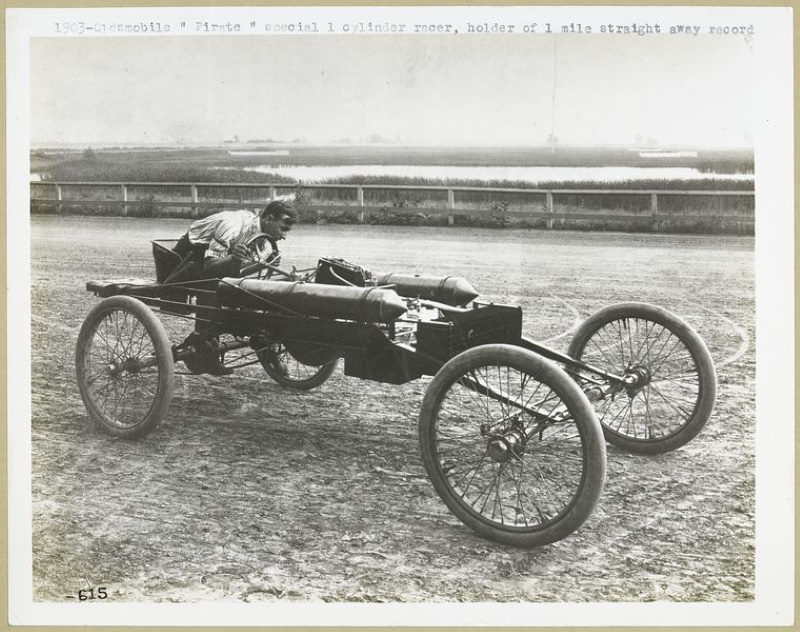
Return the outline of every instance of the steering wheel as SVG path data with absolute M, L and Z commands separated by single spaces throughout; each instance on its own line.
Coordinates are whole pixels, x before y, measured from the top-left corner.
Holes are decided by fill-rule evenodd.
M 242 276 L 252 276 L 259 279 L 268 279 L 294 281 L 309 281 L 317 268 L 307 270 L 297 270 L 294 266 L 290 272 L 280 267 L 281 258 L 275 240 L 263 233 L 259 233 L 246 244 L 250 256 L 241 269 Z
M 245 245 L 249 256 L 242 263 L 241 276 L 251 276 L 255 275 L 259 278 L 269 278 L 275 273 L 287 274 L 282 270 L 278 266 L 280 262 L 280 256 L 275 241 L 263 233 L 259 233 L 248 241 Z

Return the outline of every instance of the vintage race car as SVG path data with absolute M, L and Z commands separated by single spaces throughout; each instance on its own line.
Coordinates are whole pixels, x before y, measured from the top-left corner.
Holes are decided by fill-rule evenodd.
M 114 436 L 137 438 L 155 429 L 168 412 L 178 362 L 193 374 L 229 372 L 257 363 L 281 386 L 307 390 L 324 384 L 342 360 L 344 375 L 393 385 L 432 375 L 419 411 L 419 439 L 423 463 L 435 489 L 455 516 L 486 538 L 521 547 L 540 546 L 564 538 L 584 523 L 599 502 L 606 475 L 605 440 L 628 451 L 650 454 L 672 451 L 693 439 L 708 421 L 716 398 L 716 372 L 705 343 L 687 323 L 659 306 L 632 302 L 605 307 L 580 324 L 565 354 L 524 337 L 519 306 L 481 302 L 471 284 L 463 277 L 373 273 L 343 260 L 322 258 L 315 269 L 286 271 L 255 257 L 245 277 L 193 281 L 186 275 L 191 262 L 175 255 L 168 240 L 154 240 L 155 279 L 89 280 L 87 290 L 102 298 L 85 319 L 77 342 L 76 365 L 79 390 L 91 419 Z M 193 330 L 179 341 L 171 341 L 157 315 L 189 321 Z

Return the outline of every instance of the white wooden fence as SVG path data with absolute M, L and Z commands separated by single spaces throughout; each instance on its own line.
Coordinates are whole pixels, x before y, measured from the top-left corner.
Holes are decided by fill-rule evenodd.
M 273 183 L 261 184 L 237 183 L 111 182 L 68 182 L 30 181 L 32 213 L 41 208 L 55 208 L 58 213 L 68 212 L 70 207 L 99 207 L 118 206 L 122 215 L 127 215 L 130 209 L 143 206 L 182 209 L 189 216 L 196 217 L 225 208 L 261 208 L 269 201 L 287 194 L 301 192 L 298 211 L 335 212 L 354 213 L 357 220 L 363 222 L 367 212 L 415 213 L 430 215 L 446 215 L 451 226 L 455 216 L 506 216 L 545 220 L 547 227 L 553 227 L 554 220 L 649 221 L 655 226 L 670 222 L 723 221 L 752 226 L 754 222 L 754 191 L 739 190 L 542 189 L 442 186 L 326 184 Z M 634 210 L 607 209 L 559 201 L 570 196 L 583 200 L 590 196 L 638 196 L 642 203 Z M 710 213 L 697 210 L 696 198 L 745 199 L 728 211 Z M 346 202 L 310 195 L 315 192 L 336 190 L 329 197 L 341 198 L 341 191 L 351 192 Z M 394 198 L 378 203 L 365 200 L 379 191 Z M 492 198 L 491 203 L 475 203 L 475 196 Z M 670 209 L 663 209 L 659 201 L 671 197 Z M 425 203 L 407 196 L 425 193 Z M 141 194 L 150 190 L 160 192 L 161 198 Z M 695 198 L 695 202 L 674 203 L 681 199 Z M 432 205 L 432 198 L 441 198 L 440 203 Z M 165 189 L 174 191 L 169 197 L 164 196 Z M 139 192 L 139 197 L 132 199 L 131 191 Z M 514 195 L 512 203 L 502 199 Z M 531 202 L 521 202 L 520 198 L 530 198 Z

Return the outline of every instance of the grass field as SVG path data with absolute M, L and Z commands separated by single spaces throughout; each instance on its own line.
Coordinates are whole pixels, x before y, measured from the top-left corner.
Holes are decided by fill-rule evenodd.
M 118 165 L 131 173 L 149 173 L 170 168 L 201 169 L 209 166 L 226 167 L 258 166 L 266 164 L 329 165 L 374 164 L 475 166 L 654 166 L 653 159 L 642 158 L 637 151 L 622 147 L 559 147 L 555 152 L 549 147 L 468 147 L 454 148 L 386 146 L 307 146 L 283 144 L 249 144 L 202 148 L 125 148 L 41 149 L 31 152 L 32 171 L 48 171 L 59 177 L 91 169 L 84 159 L 105 164 L 108 169 Z M 711 173 L 753 173 L 753 150 L 739 149 L 735 150 L 698 150 L 695 157 L 657 158 L 657 165 L 667 167 L 690 167 Z M 249 154 L 231 156 L 229 150 L 245 150 Z M 268 154 L 277 151 L 282 154 Z
M 717 409 L 703 432 L 683 449 L 657 457 L 642 457 L 608 448 L 608 479 L 600 506 L 580 530 L 556 544 L 530 551 L 511 549 L 480 539 L 446 510 L 424 474 L 417 444 L 416 418 L 427 380 L 394 387 L 345 377 L 340 371 L 317 390 L 287 393 L 253 367 L 229 377 L 177 376 L 175 398 L 159 431 L 137 442 L 114 440 L 91 429 L 77 390 L 73 368 L 76 337 L 83 319 L 97 300 L 82 290 L 89 278 L 152 277 L 149 239 L 179 236 L 187 224 L 179 220 L 35 217 L 32 221 L 32 458 L 34 599 L 69 603 L 81 588 L 104 586 L 113 602 L 486 602 L 750 602 L 755 591 L 755 348 L 753 240 L 749 238 L 581 233 L 577 232 L 299 225 L 282 248 L 284 262 L 304 267 L 323 255 L 347 258 L 373 270 L 462 275 L 469 279 L 485 299 L 522 305 L 525 334 L 564 350 L 578 321 L 611 302 L 634 300 L 656 303 L 685 317 L 707 341 L 719 373 Z M 187 333 L 185 323 L 166 322 L 173 342 Z

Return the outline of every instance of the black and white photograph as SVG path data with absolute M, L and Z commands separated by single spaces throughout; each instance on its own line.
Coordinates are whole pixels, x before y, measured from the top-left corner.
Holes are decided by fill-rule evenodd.
M 222 7 L 7 9 L 9 597 L 11 623 L 31 625 L 398 625 L 520 626 L 787 625 L 794 618 L 793 94 L 791 8 L 494 6 Z

